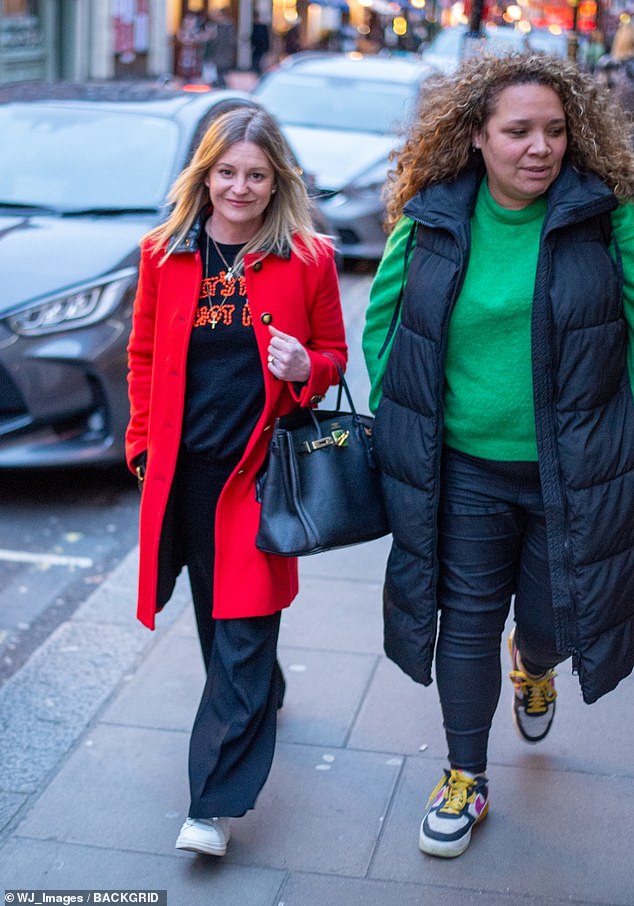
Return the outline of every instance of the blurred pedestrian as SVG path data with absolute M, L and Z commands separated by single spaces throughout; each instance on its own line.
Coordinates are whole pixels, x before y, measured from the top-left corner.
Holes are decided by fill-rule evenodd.
M 615 61 L 619 62 L 634 59 L 634 23 L 629 18 L 620 23 L 615 33 L 610 51 L 610 55 Z
M 614 101 L 630 114 L 634 114 L 634 23 L 629 19 L 620 23 L 613 40 L 609 58 L 604 65 L 604 70 L 611 91 L 611 95 Z
M 236 66 L 236 43 L 237 39 L 235 25 L 233 20 L 225 8 L 221 8 L 215 12 L 211 20 L 214 30 L 206 49 L 206 59 L 212 61 L 216 68 L 216 85 L 223 88 L 227 86 L 227 75 Z
M 591 72 L 595 71 L 599 62 L 606 52 L 603 36 L 600 30 L 594 29 L 590 34 L 588 41 L 582 46 L 580 56 L 585 67 Z
M 192 13 L 185 13 L 176 38 L 176 53 L 175 74 L 180 78 L 187 81 L 196 81 L 202 77 L 202 73 L 204 46 L 207 40 L 203 23 L 197 15 Z
M 253 16 L 253 21 L 251 35 L 252 69 L 258 75 L 262 74 L 263 68 L 263 60 L 270 48 L 270 40 L 269 27 L 266 23 L 262 22 L 258 11 L 254 9 Z
M 574 63 L 543 55 L 494 57 L 469 58 L 454 76 L 427 82 L 420 109 L 388 181 L 387 206 L 390 236 L 372 287 L 363 341 L 376 415 L 375 439 L 393 535 L 384 588 L 385 646 L 387 654 L 418 683 L 430 684 L 433 656 L 448 749 L 448 765 L 431 796 L 419 832 L 419 849 L 435 856 L 456 857 L 468 847 L 473 826 L 485 817 L 489 808 L 488 737 L 501 689 L 501 638 L 514 597 L 514 627 L 509 638 L 514 726 L 524 743 L 541 743 L 551 731 L 556 706 L 555 667 L 570 656 L 587 704 L 608 692 L 633 670 L 634 658 L 634 220 L 634 161 L 625 117 Z M 579 821 L 592 822 L 590 796 L 580 791 Z
M 230 835 L 230 820 L 251 810 L 270 770 L 276 735 L 276 714 L 284 695 L 284 680 L 275 656 L 281 612 L 297 594 L 297 560 L 265 555 L 254 546 L 260 513 L 255 488 L 276 416 L 319 402 L 347 360 L 334 251 L 329 241 L 313 232 L 308 197 L 291 154 L 273 118 L 256 107 L 242 107 L 220 115 L 209 127 L 193 157 L 171 189 L 172 212 L 144 241 L 129 349 L 130 420 L 126 440 L 129 467 L 142 479 L 138 618 L 153 629 L 156 613 L 169 601 L 178 572 L 187 566 L 200 642 L 207 678 L 190 739 L 189 772 L 191 803 L 175 847 L 216 856 L 224 855 Z
M 218 84 L 218 71 L 214 57 L 217 37 L 218 35 L 217 26 L 214 18 L 210 16 L 206 19 L 204 30 L 205 39 L 203 47 L 202 72 L 202 78 L 205 83 L 210 86 Z
M 301 26 L 299 21 L 298 21 L 289 28 L 284 37 L 284 47 L 286 55 L 291 55 L 299 52 L 302 50 L 301 37 Z

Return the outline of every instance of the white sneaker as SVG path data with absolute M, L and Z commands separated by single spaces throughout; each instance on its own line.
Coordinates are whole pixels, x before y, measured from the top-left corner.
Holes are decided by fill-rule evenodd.
M 175 848 L 208 855 L 224 856 L 230 839 L 229 818 L 195 819 L 188 817 L 182 827 L 176 842 Z

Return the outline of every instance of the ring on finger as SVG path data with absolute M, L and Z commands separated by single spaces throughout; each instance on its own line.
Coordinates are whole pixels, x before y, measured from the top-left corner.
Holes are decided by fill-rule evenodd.
M 268 364 L 271 365 L 275 363 L 275 358 L 271 355 L 269 355 L 268 358 Z

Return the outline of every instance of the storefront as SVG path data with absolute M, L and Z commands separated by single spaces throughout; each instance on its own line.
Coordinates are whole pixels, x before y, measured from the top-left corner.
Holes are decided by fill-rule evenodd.
M 171 0 L 0 0 L 0 83 L 38 79 L 56 80 L 61 79 L 79 80 L 94 79 L 154 77 L 169 74 L 171 66 L 167 17 Z
M 171 64 L 167 28 L 169 0 L 79 0 L 90 6 L 89 43 L 90 49 L 88 71 L 82 78 L 108 79 L 149 78 L 167 76 L 171 70 Z
M 57 22 L 50 19 L 50 13 L 56 14 L 46 0 L 0 0 L 0 82 L 42 78 L 54 78 L 59 62 L 56 36 L 60 33 Z

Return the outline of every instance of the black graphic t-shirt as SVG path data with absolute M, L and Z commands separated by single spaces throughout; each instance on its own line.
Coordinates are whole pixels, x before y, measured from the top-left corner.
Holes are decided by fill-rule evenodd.
M 264 402 L 264 381 L 246 291 L 246 282 L 243 274 L 227 277 L 227 268 L 204 230 L 200 240 L 203 274 L 200 297 L 191 335 L 187 364 L 187 378 L 182 443 L 189 451 L 207 454 L 220 464 L 233 464 L 238 461 L 261 413 Z M 225 260 L 231 265 L 241 246 L 217 244 Z

